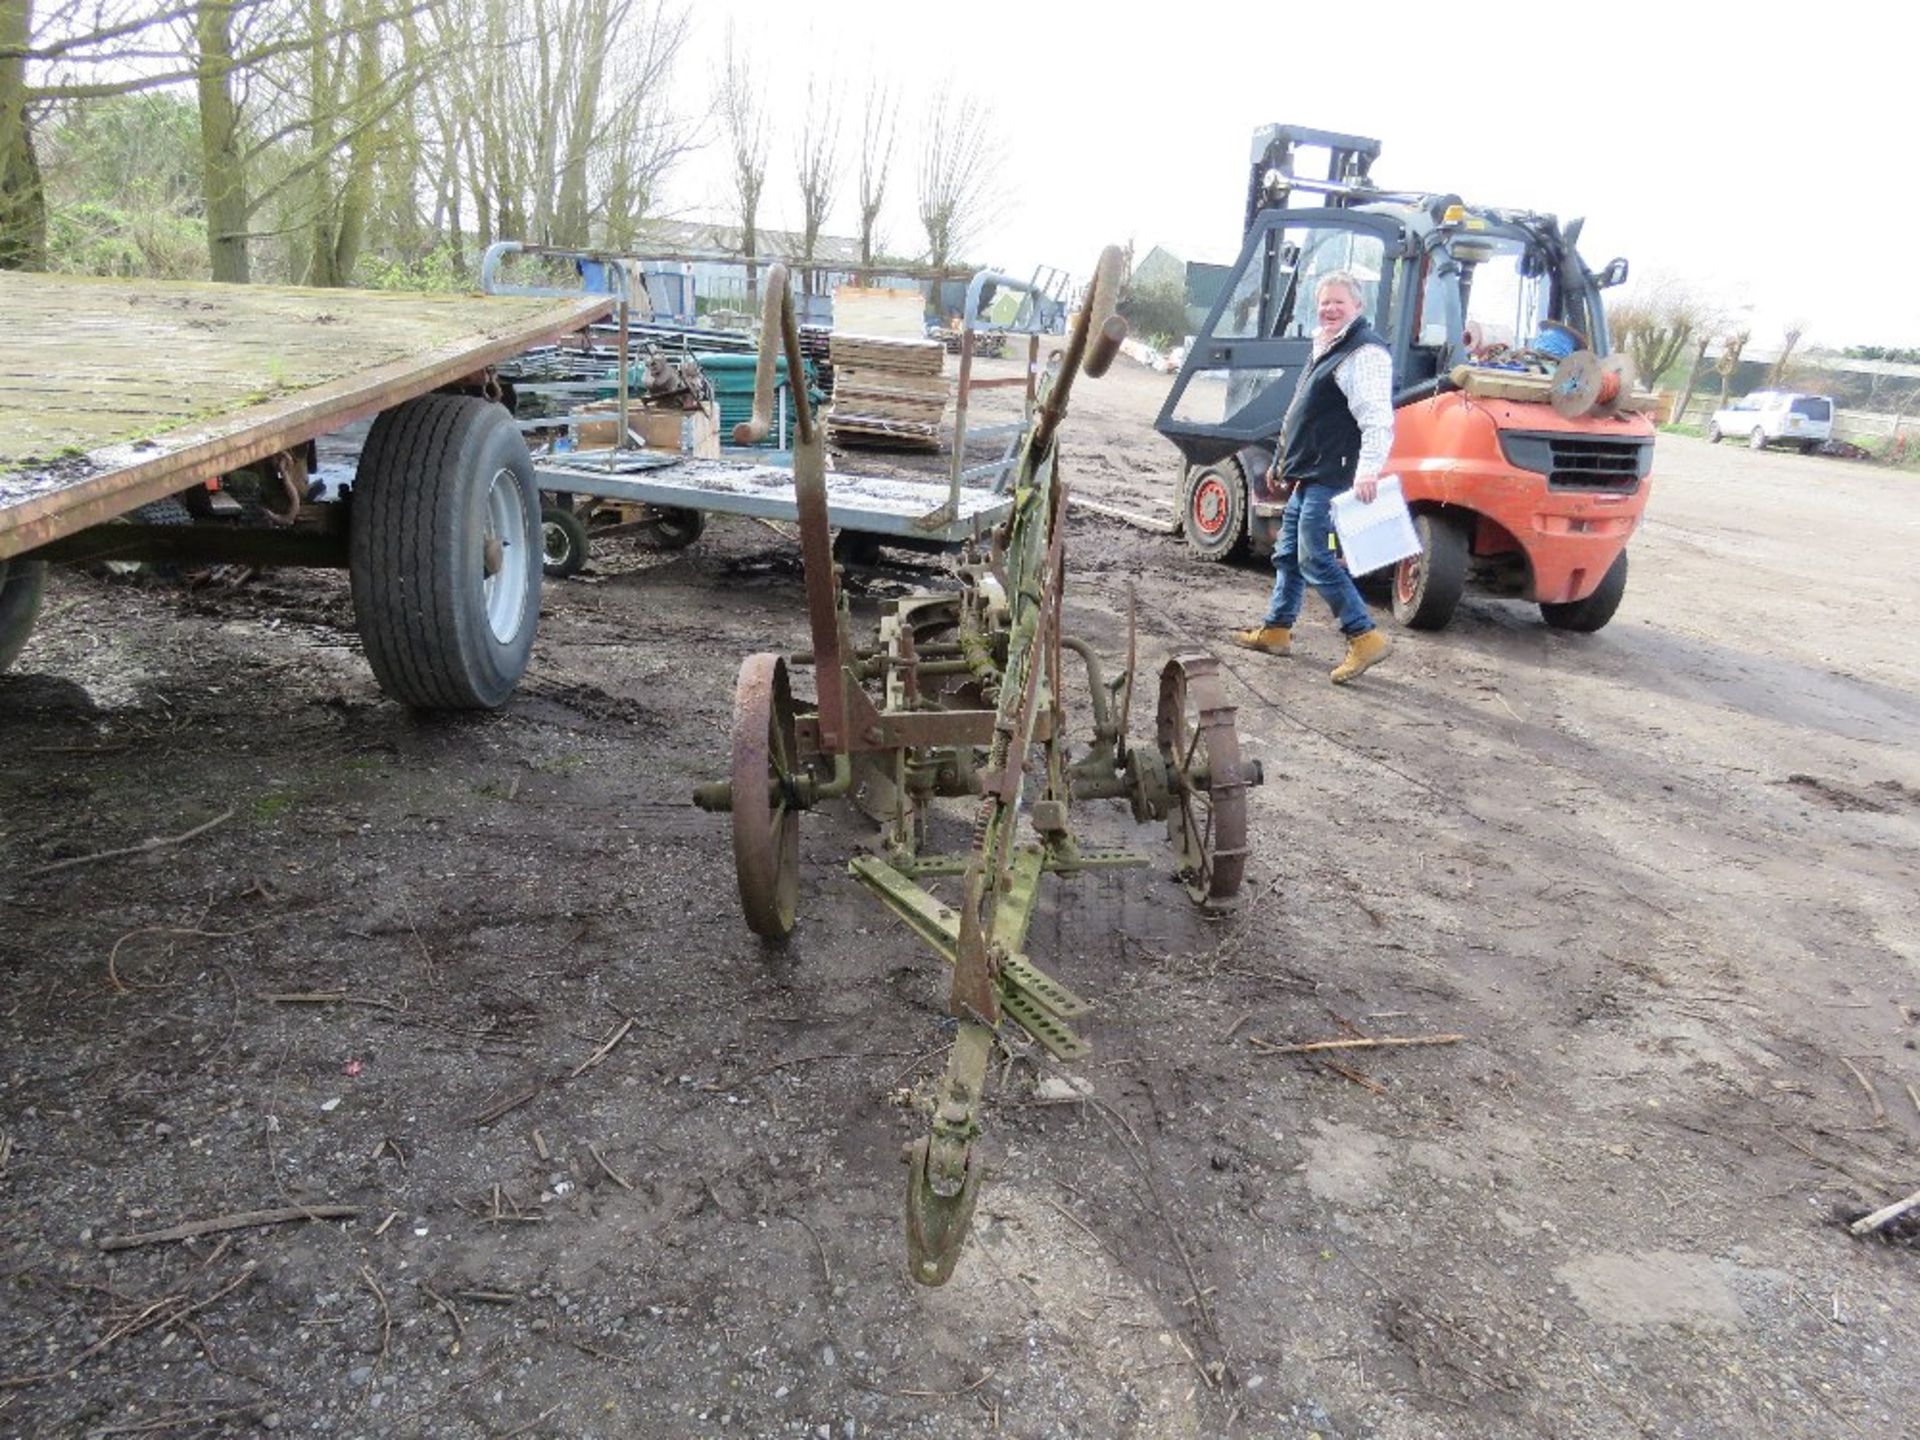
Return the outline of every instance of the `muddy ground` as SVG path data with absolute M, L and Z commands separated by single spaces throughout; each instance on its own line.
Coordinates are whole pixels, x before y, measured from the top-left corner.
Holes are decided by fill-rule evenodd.
M 918 1290 L 903 1275 L 899 1152 L 946 1042 L 941 966 L 843 873 L 869 831 L 841 809 L 807 817 L 799 937 L 784 955 L 763 950 L 737 917 L 726 821 L 687 804 L 694 783 L 723 774 L 734 671 L 745 653 L 805 646 L 795 543 L 775 526 L 720 520 L 686 553 L 608 542 L 585 576 L 549 588 L 532 673 L 499 717 L 416 719 L 381 698 L 359 652 L 343 577 L 279 572 L 230 592 L 59 575 L 40 632 L 0 687 L 0 1274 L 0 1434 L 434 1436 L 1737 1437 L 1913 1434 L 1920 1409 L 1920 1262 L 1906 1244 L 1853 1240 L 1837 1221 L 1919 1185 L 1920 673 L 1913 480 L 1837 462 L 1662 438 L 1653 503 L 1619 619 L 1592 638 L 1553 633 L 1516 603 L 1473 600 L 1442 635 L 1400 635 L 1392 660 L 1344 691 L 1325 682 L 1339 639 L 1314 601 L 1292 661 L 1220 650 L 1245 747 L 1264 761 L 1245 902 L 1222 919 L 1190 909 L 1154 833 L 1097 804 L 1080 816 L 1090 838 L 1140 845 L 1156 867 L 1051 884 L 1029 948 L 1092 1000 L 1091 1102 L 1039 1104 L 1047 1063 L 1014 1044 L 989 1109 L 990 1178 L 972 1248 L 948 1288 Z M 1146 664 L 1258 615 L 1265 572 L 1190 562 L 1177 541 L 1086 515 L 1071 524 L 1069 626 L 1117 661 L 1133 586 Z M 1172 453 L 1148 428 L 1167 379 L 1125 366 L 1079 395 L 1066 450 L 1082 492 L 1141 509 L 1167 501 Z M 333 1205 L 358 1214 L 108 1250 L 103 1242 L 239 1212 Z M 1357 1033 L 1461 1040 L 1311 1061 L 1258 1047 Z M 896 567 L 864 581 L 861 609 L 940 572 Z

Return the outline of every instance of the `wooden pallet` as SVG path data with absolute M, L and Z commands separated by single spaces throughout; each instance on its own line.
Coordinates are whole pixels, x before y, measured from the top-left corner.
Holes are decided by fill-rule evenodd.
M 944 368 L 945 349 L 939 341 L 893 339 L 835 332 L 830 343 L 830 358 L 837 367 L 874 369 L 921 376 L 939 376 Z
M 836 410 L 827 417 L 825 432 L 828 443 L 836 445 L 863 445 L 877 447 L 937 450 L 940 443 L 938 425 L 884 416 L 840 413 Z

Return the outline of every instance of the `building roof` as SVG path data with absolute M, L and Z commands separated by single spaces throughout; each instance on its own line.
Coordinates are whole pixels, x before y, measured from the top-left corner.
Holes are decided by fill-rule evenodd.
M 636 226 L 636 248 L 652 245 L 678 253 L 707 256 L 717 261 L 742 259 L 742 226 L 725 222 L 646 219 Z M 756 259 L 799 259 L 803 251 L 803 236 L 798 232 L 756 226 Z M 814 261 L 834 265 L 856 266 L 860 261 L 858 238 L 822 234 L 815 239 Z

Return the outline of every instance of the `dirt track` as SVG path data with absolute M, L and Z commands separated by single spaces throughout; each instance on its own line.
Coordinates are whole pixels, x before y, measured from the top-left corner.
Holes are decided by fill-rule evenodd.
M 1223 651 L 1246 747 L 1265 761 L 1245 904 L 1224 921 L 1194 914 L 1163 866 L 1057 884 L 1034 929 L 1034 956 L 1090 999 L 1094 1104 L 1037 1105 L 1033 1061 L 1012 1062 L 988 1112 L 991 1175 L 974 1244 L 949 1288 L 919 1291 L 901 1273 L 899 1149 L 944 1046 L 938 964 L 843 875 L 865 830 L 839 810 L 807 819 L 800 938 L 771 960 L 737 920 L 725 823 L 686 804 L 693 783 L 722 774 L 734 670 L 748 651 L 805 645 L 795 545 L 762 525 L 725 521 L 678 557 L 616 541 L 586 577 L 550 589 L 532 676 L 503 717 L 417 721 L 381 699 L 358 653 L 342 578 L 275 575 L 226 596 L 59 576 L 41 632 L 0 687 L 1 1200 L 0 1435 L 288 1433 L 409 1436 L 1817 1436 L 1907 1433 L 1920 1409 L 1920 1289 L 1911 1248 L 1851 1240 L 1834 1220 L 1919 1186 L 1920 668 L 1912 480 L 1884 472 L 1666 437 L 1623 611 L 1596 637 L 1554 633 L 1518 604 L 1482 601 L 1345 691 L 1325 683 L 1339 639 L 1314 600 L 1291 662 Z M 1071 532 L 1068 624 L 1110 659 L 1124 655 L 1127 586 L 1137 588 L 1146 663 L 1256 614 L 1265 573 L 1196 565 L 1174 540 L 1084 518 Z M 1147 428 L 1166 379 L 1126 368 L 1078 395 L 1065 446 L 1081 492 L 1140 508 L 1167 498 L 1172 452 Z M 360 1217 L 101 1253 L 99 1240 L 231 1212 L 327 1203 L 363 1206 Z M 1261 1053 L 1254 1043 L 1338 1037 L 1349 1025 L 1376 1035 L 1464 1034 L 1458 1045 L 1347 1054 L 1340 1069 Z M 47 868 L 223 818 L 198 838 L 148 855 Z M 1089 833 L 1163 855 L 1158 836 L 1092 805 Z M 863 603 L 933 578 L 890 572 Z

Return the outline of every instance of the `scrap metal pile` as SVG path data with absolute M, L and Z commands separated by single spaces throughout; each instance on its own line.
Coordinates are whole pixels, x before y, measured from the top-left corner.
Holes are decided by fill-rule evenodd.
M 1140 855 L 1079 845 L 1072 826 L 1074 801 L 1123 799 L 1137 822 L 1164 821 L 1182 882 L 1198 904 L 1225 902 L 1237 893 L 1246 868 L 1246 788 L 1261 781 L 1258 763 L 1241 761 L 1234 717 L 1208 654 L 1178 654 L 1162 669 L 1154 744 L 1137 747 L 1128 733 L 1136 666 L 1131 629 L 1126 671 L 1109 683 L 1090 644 L 1063 632 L 1065 501 L 1055 442 L 1077 371 L 1104 374 L 1126 330 L 1111 313 L 1123 266 L 1119 250 L 1109 247 L 1069 334 L 1043 380 L 1037 414 L 1020 456 L 1013 509 L 982 552 L 971 548 L 957 565 L 958 590 L 914 595 L 892 604 L 872 645 L 858 645 L 832 558 L 821 429 L 806 403 L 797 405 L 794 458 L 812 648 L 809 656 L 750 655 L 737 684 L 730 779 L 699 787 L 696 804 L 730 812 L 738 889 L 749 927 L 776 945 L 791 935 L 797 918 L 800 814 L 829 800 L 851 799 L 881 824 L 881 852 L 853 858 L 849 871 L 953 968 L 948 1007 L 957 1030 L 926 1134 L 908 1147 L 907 1232 L 910 1274 L 933 1286 L 949 1279 L 971 1222 L 984 1167 L 977 1149 L 987 1071 L 1003 1022 L 1012 1022 L 1058 1060 L 1078 1059 L 1089 1047 L 1069 1022 L 1088 1007 L 1023 952 L 1042 877 L 1149 863 Z M 744 444 L 768 424 L 775 354 L 798 364 L 798 338 L 783 266 L 768 273 L 756 416 L 735 438 Z M 945 797 L 977 803 L 967 852 L 924 854 L 930 807 Z M 1094 733 L 1077 757 L 1069 748 L 1062 669 L 1069 652 L 1084 665 Z M 813 704 L 794 697 L 789 666 L 806 662 L 818 677 Z M 926 886 L 943 878 L 958 881 L 958 900 L 943 901 Z

